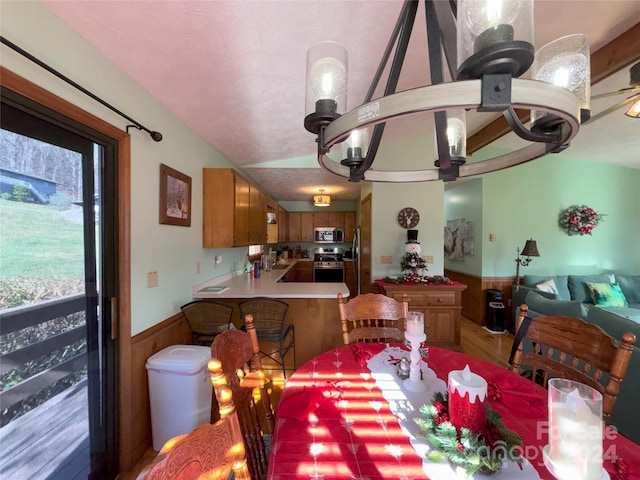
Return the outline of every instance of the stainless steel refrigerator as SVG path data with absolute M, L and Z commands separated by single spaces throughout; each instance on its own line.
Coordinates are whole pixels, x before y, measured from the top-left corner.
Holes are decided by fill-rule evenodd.
M 360 275 L 360 250 L 361 230 L 360 225 L 354 228 L 354 233 L 352 245 L 352 252 L 353 257 L 352 266 L 354 270 L 354 274 L 356 283 L 356 287 L 357 295 L 361 294 Z

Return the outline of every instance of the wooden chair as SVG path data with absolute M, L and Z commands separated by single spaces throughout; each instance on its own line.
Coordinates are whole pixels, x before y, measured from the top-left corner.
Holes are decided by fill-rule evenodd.
M 262 357 L 267 357 L 282 368 L 283 377 L 286 381 L 286 363 L 285 359 L 289 351 L 293 351 L 293 363 L 295 367 L 295 335 L 294 326 L 285 322 L 289 305 L 281 300 L 264 297 L 257 297 L 238 302 L 241 319 L 251 313 L 259 342 L 269 346 L 268 351 L 261 350 Z
M 220 359 L 222 363 L 222 369 L 226 383 L 232 391 L 243 436 L 251 478 L 255 480 L 266 478 L 271 437 L 273 433 L 275 421 L 268 392 L 265 386 L 265 375 L 260 358 L 261 357 L 255 328 L 252 317 L 249 313 L 245 318 L 245 324 L 247 332 L 236 330 L 225 331 L 217 336 L 211 346 L 212 356 Z
M 209 299 L 195 300 L 180 307 L 190 327 L 192 334 L 192 343 L 196 345 L 210 346 L 216 335 L 224 331 L 229 329 L 232 320 L 233 310 L 232 305 Z
M 233 470 L 236 480 L 250 480 L 242 435 L 231 389 L 225 384 L 221 362 L 213 357 L 208 365 L 219 407 L 220 420 L 213 424 L 203 424 L 191 432 L 168 440 L 154 460 L 138 475 L 137 480 L 191 480 L 195 479 L 208 480 L 227 480 Z
M 598 390 L 603 396 L 603 417 L 606 423 L 616 403 L 621 383 L 626 373 L 637 337 L 632 333 L 624 333 L 619 344 L 598 326 L 580 319 L 561 316 L 543 316 L 532 318 L 523 339 L 517 346 L 510 369 L 520 374 L 522 366 L 532 367 L 532 379 L 541 378 L 545 388 L 550 378 L 564 378 L 580 382 Z M 528 312 L 528 307 L 523 304 L 520 308 L 516 332 L 520 329 Z M 533 352 L 523 352 L 523 341 L 533 342 Z
M 381 294 L 368 293 L 356 296 L 347 302 L 342 295 L 338 293 L 338 302 L 340 319 L 342 327 L 343 343 L 347 345 L 361 341 L 367 342 L 392 341 L 403 342 L 408 312 L 408 295 L 403 294 L 401 302 Z

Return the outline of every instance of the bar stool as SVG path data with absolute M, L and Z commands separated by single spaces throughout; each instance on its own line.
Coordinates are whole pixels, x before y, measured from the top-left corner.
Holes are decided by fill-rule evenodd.
M 210 346 L 216 336 L 226 330 L 230 330 L 232 323 L 233 305 L 207 299 L 203 299 L 190 302 L 180 307 L 189 324 L 192 334 L 192 343 L 196 345 Z
M 240 315 L 243 320 L 248 313 L 252 315 L 259 342 L 270 344 L 274 349 L 267 352 L 263 350 L 259 351 L 263 357 L 267 357 L 282 367 L 283 377 L 286 381 L 286 366 L 285 357 L 290 350 L 293 350 L 293 358 L 295 367 L 295 339 L 294 326 L 290 324 L 285 323 L 285 319 L 288 308 L 288 304 L 281 300 L 263 297 L 258 297 L 246 300 L 238 303 Z

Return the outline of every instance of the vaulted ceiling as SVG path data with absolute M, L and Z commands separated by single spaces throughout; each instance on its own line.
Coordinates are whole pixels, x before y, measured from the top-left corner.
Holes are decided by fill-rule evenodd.
M 353 200 L 359 197 L 359 186 L 325 171 L 317 165 L 315 138 L 302 127 L 305 113 L 305 54 L 311 46 L 326 39 L 341 42 L 349 53 L 348 109 L 362 103 L 401 7 L 401 1 L 135 1 L 135 2 L 98 1 L 98 0 L 44 1 L 45 5 L 228 159 L 242 169 L 279 201 L 309 200 L 322 187 L 334 200 Z M 537 48 L 558 37 L 573 33 L 588 33 L 593 53 L 626 32 L 637 43 L 623 42 L 622 50 L 635 52 L 635 61 L 640 59 L 640 1 L 535 1 L 535 45 Z M 565 155 L 586 160 L 612 162 L 640 169 L 640 121 L 625 117 L 620 110 L 583 128 Z M 424 23 L 417 20 L 404 68 L 401 75 L 398 90 L 429 84 Z M 383 142 L 432 133 L 432 116 L 388 123 Z M 599 67 L 607 78 L 593 87 L 592 94 L 614 91 L 628 86 L 628 65 L 634 60 L 634 52 L 613 63 L 620 73 L 611 75 L 611 66 Z M 472 145 L 481 145 L 489 130 L 483 130 L 496 116 L 474 117 L 469 123 Z M 593 103 L 594 113 L 621 100 L 617 95 Z M 518 142 L 508 134 L 494 144 L 511 148 Z M 139 119 L 152 130 L 162 130 L 152 119 Z M 422 6 L 419 8 L 418 19 L 423 18 Z

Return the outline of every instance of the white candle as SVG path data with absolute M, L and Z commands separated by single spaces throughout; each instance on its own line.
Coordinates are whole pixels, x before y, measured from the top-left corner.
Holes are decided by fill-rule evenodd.
M 569 479 L 600 480 L 603 467 L 602 454 L 602 420 L 600 415 L 593 412 L 576 388 L 569 393 L 555 398 L 549 405 L 549 448 L 550 456 L 554 464 L 556 478 Z
M 424 314 L 420 312 L 408 312 L 407 323 L 407 334 L 413 336 L 419 336 L 424 334 Z

